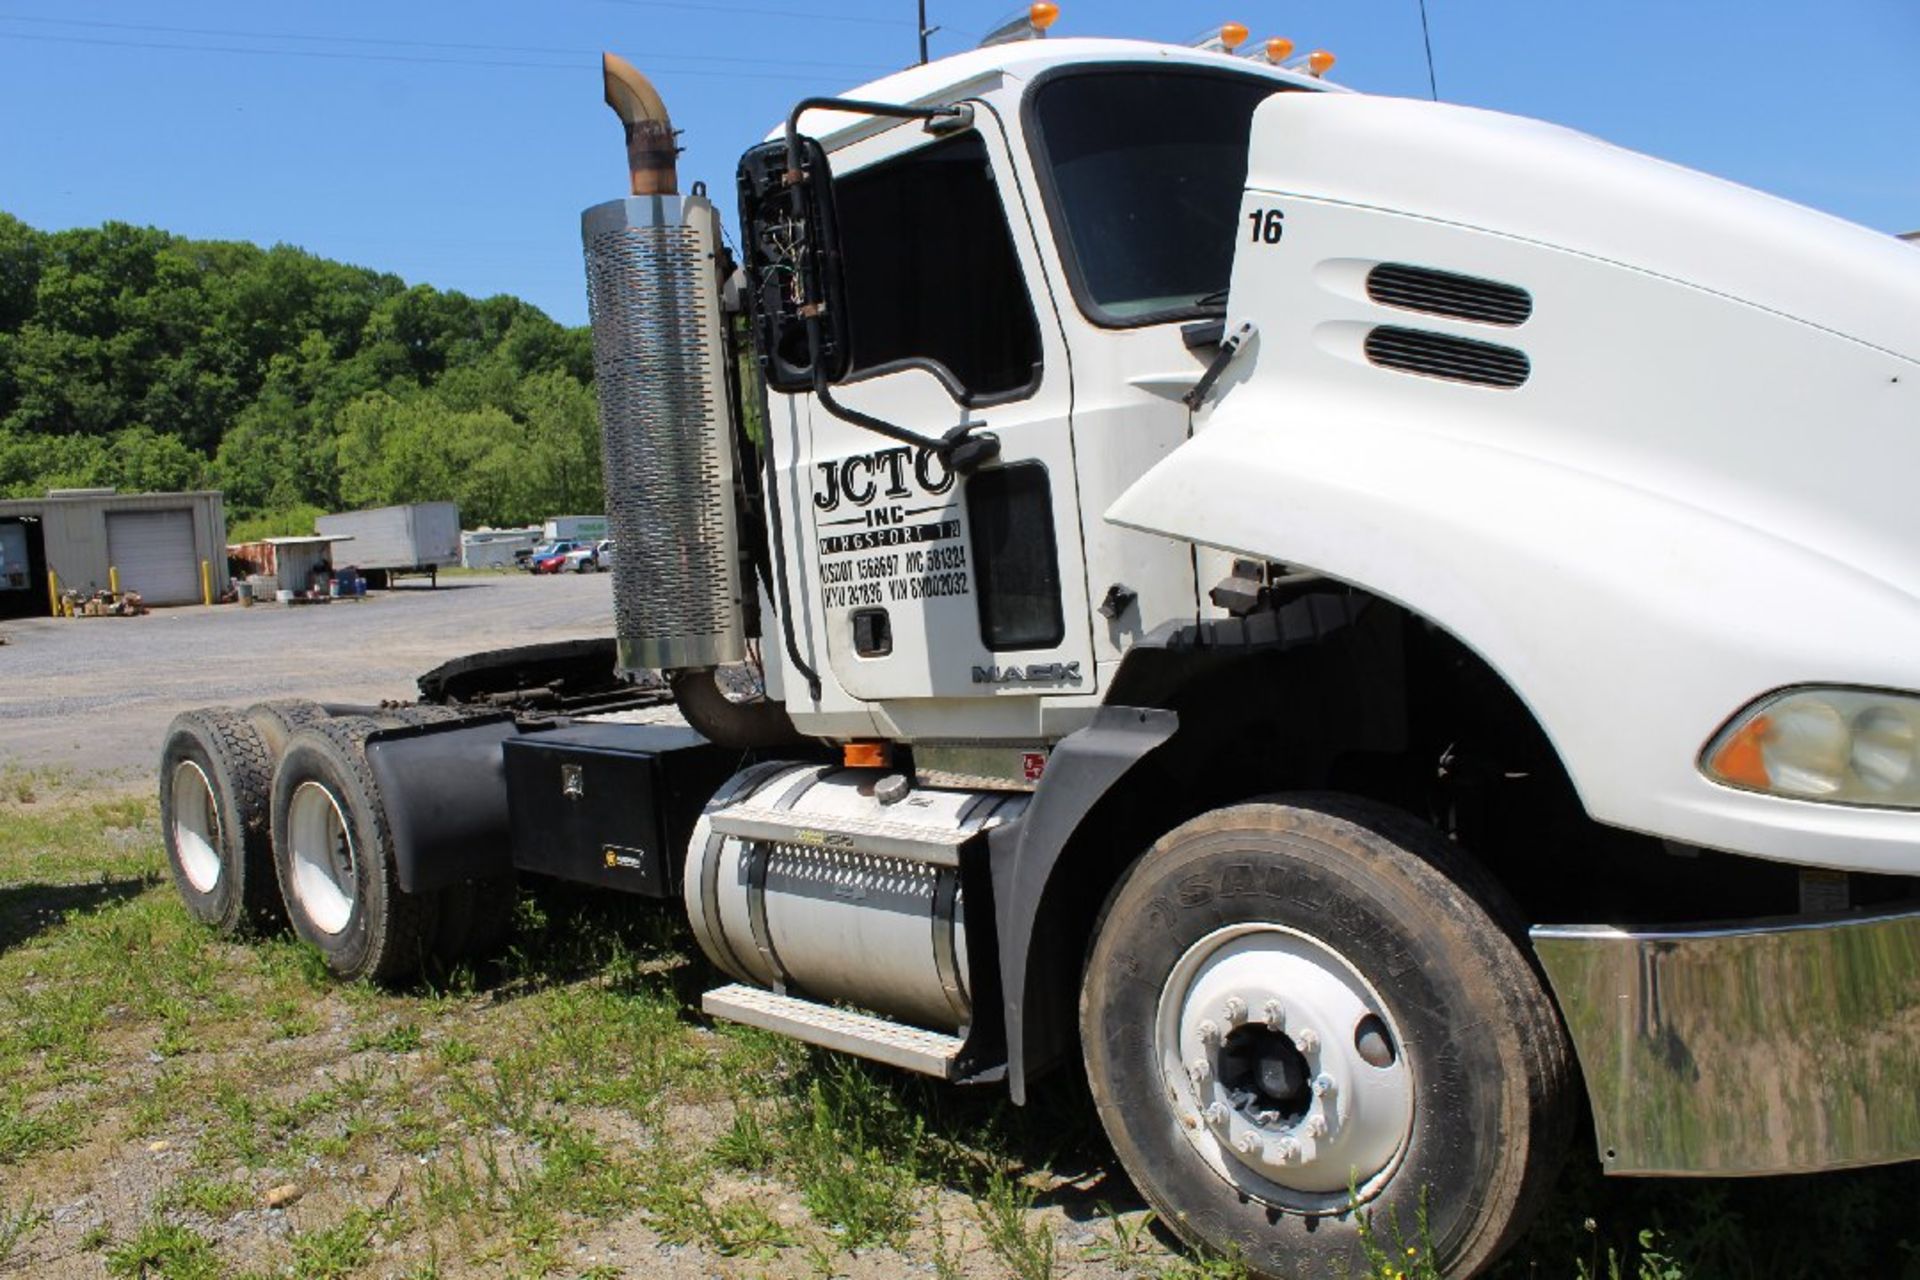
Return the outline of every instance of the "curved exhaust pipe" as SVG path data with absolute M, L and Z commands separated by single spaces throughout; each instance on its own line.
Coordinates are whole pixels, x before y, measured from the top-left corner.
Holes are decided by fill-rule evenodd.
M 632 195 L 677 195 L 677 157 L 679 150 L 664 102 L 649 80 L 626 60 L 609 52 L 603 52 L 602 61 L 605 101 L 620 118 L 624 125 Z
M 714 744 L 737 749 L 764 749 L 796 746 L 808 741 L 795 727 L 783 704 L 761 697 L 736 702 L 720 686 L 714 668 L 691 668 L 665 672 L 678 709 L 692 727 Z

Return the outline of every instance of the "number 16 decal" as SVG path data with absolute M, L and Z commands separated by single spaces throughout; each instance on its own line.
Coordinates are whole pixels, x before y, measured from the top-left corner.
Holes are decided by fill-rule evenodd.
M 1282 240 L 1284 232 L 1284 212 L 1278 209 L 1254 209 L 1247 214 L 1251 225 L 1251 240 L 1255 243 L 1276 244 Z

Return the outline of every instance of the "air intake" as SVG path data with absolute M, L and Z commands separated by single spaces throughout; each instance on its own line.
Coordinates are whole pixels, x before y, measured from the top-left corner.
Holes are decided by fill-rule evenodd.
M 1439 315 L 1461 320 L 1503 326 L 1518 326 L 1531 316 L 1532 302 L 1529 292 L 1518 287 L 1486 279 L 1396 263 L 1384 263 L 1372 268 L 1367 277 L 1368 297 L 1382 305 Z
M 1421 330 L 1391 326 L 1378 326 L 1370 331 L 1365 341 L 1366 356 L 1375 365 L 1407 373 L 1503 389 L 1517 388 L 1526 382 L 1530 374 L 1530 363 L 1526 353 L 1510 347 Z
M 725 384 L 716 263 L 720 229 L 716 211 L 703 196 L 659 195 L 634 196 L 593 206 L 582 217 L 609 532 L 616 542 L 613 583 L 619 664 L 622 671 L 709 667 L 745 657 L 734 490 L 733 430 Z

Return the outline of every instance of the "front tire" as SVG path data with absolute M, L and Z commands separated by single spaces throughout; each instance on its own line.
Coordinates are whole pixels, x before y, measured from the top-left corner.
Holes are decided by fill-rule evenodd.
M 1495 921 L 1507 908 L 1496 886 L 1436 832 L 1397 812 L 1346 797 L 1307 797 L 1226 808 L 1190 821 L 1156 843 L 1109 900 L 1089 958 L 1080 1005 L 1084 1059 L 1097 1108 L 1123 1166 L 1163 1220 L 1190 1243 L 1243 1258 L 1257 1274 L 1292 1277 L 1365 1273 L 1357 1202 L 1387 1246 L 1416 1243 L 1423 1206 L 1435 1262 L 1449 1275 L 1472 1275 L 1493 1260 L 1524 1226 L 1564 1158 L 1572 1117 L 1568 1047 L 1551 1002 L 1510 934 Z
M 418 970 L 436 930 L 436 896 L 402 891 L 385 815 L 365 753 L 367 737 L 386 726 L 370 717 L 349 716 L 331 719 L 298 731 L 288 742 L 274 777 L 271 806 L 274 859 L 287 914 L 297 934 L 320 950 L 330 971 L 347 980 L 391 981 Z

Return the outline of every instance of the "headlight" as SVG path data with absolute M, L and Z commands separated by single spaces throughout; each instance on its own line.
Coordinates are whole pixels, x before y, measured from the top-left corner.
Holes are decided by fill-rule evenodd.
M 1737 715 L 1704 751 L 1700 766 L 1709 778 L 1726 785 L 1794 798 L 1858 805 L 1920 808 L 1920 697 L 1868 689 L 1792 689 L 1766 696 Z

